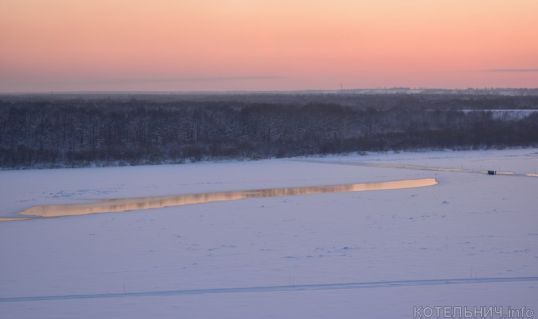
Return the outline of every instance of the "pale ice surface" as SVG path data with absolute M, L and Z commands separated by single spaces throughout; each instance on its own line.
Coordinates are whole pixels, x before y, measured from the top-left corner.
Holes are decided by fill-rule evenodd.
M 75 203 L 111 198 L 170 195 L 277 187 L 373 182 L 436 177 L 440 185 L 416 189 L 390 190 L 355 193 L 336 193 L 305 196 L 264 198 L 147 210 L 138 212 L 104 214 L 0 223 L 0 318 L 409 318 L 413 318 L 413 306 L 528 306 L 538 312 L 538 281 L 500 282 L 471 282 L 480 278 L 538 277 L 538 177 L 492 176 L 473 173 L 364 166 L 364 163 L 425 166 L 432 168 L 455 168 L 533 173 L 538 170 L 538 148 L 499 151 L 411 152 L 252 161 L 129 167 L 0 171 L 0 217 L 15 217 L 16 213 L 35 205 Z M 343 289 L 270 290 L 279 287 L 339 283 L 364 283 L 382 281 L 412 283 L 394 287 L 384 286 Z M 470 283 L 425 285 L 420 280 L 469 279 Z M 63 297 L 52 300 L 12 300 L 8 297 Z M 264 290 L 234 292 L 232 288 L 270 287 Z M 194 290 L 202 293 L 167 295 L 161 292 Z M 149 293 L 142 296 L 128 295 L 139 292 Z M 231 290 L 218 294 L 220 288 Z

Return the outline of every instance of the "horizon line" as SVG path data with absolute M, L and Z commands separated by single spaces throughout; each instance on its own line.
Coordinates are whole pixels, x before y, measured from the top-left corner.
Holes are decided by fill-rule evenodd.
M 228 90 L 224 89 L 206 90 L 60 90 L 26 91 L 0 91 L 0 95 L 59 95 L 82 94 L 108 94 L 112 95 L 119 94 L 209 94 L 254 94 L 259 93 L 263 94 L 272 93 L 276 94 L 281 93 L 354 93 L 358 91 L 431 91 L 439 90 L 442 91 L 490 91 L 513 90 L 523 91 L 524 90 L 538 90 L 538 87 L 458 87 L 454 88 L 446 87 L 357 87 L 359 88 L 339 89 L 325 89 L 321 88 L 303 89 L 288 89 L 266 90 Z

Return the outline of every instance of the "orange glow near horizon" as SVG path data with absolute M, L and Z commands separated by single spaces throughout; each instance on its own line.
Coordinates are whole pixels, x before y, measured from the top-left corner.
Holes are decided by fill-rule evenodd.
M 538 0 L 386 0 L 372 1 L 334 0 L 330 1 L 302 0 L 153 0 L 0 0 L 0 92 L 94 90 L 98 91 L 147 90 L 185 91 L 194 90 L 271 90 L 326 89 L 370 87 L 538 87 Z

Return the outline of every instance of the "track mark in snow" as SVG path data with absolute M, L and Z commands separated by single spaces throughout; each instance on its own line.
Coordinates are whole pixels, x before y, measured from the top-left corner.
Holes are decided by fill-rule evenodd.
M 20 218 L 12 217 L 14 218 L 8 217 L 0 217 L 0 222 L 8 222 L 19 221 L 28 220 L 31 218 Z
M 293 160 L 297 161 L 321 164 L 333 164 L 337 165 L 360 166 L 366 167 L 387 168 L 401 169 L 416 170 L 440 172 L 465 173 L 475 174 L 488 175 L 488 170 L 480 170 L 460 168 L 437 167 L 421 165 L 409 164 L 387 163 L 381 163 L 362 161 L 352 161 L 308 160 Z M 522 177 L 538 177 L 538 173 L 519 173 L 508 171 L 497 171 L 495 175 Z
M 228 293 L 260 293 L 283 292 L 292 292 L 322 290 L 356 289 L 373 288 L 407 287 L 418 286 L 439 286 L 457 284 L 479 284 L 498 283 L 529 282 L 538 281 L 538 277 L 497 277 L 489 278 L 484 278 L 437 279 L 365 282 L 337 283 L 290 285 L 225 288 L 192 289 L 134 292 L 110 293 L 81 294 L 17 297 L 8 297 L 0 298 L 0 303 L 19 302 L 48 301 L 88 299 L 140 297 L 193 295 L 219 294 Z

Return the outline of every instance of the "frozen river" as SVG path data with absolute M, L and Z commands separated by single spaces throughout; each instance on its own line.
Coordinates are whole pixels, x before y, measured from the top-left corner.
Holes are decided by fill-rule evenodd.
M 0 171 L 0 218 L 15 218 L 19 212 L 31 209 L 47 211 L 46 207 L 63 207 L 70 213 L 87 205 L 104 205 L 103 211 L 113 211 L 110 204 L 119 200 L 135 206 L 123 207 L 131 213 L 79 215 L 66 218 L 45 218 L 29 215 L 30 220 L 0 223 L 0 318 L 94 318 L 98 317 L 137 318 L 157 317 L 162 318 L 412 318 L 414 306 L 524 306 L 538 310 L 538 202 L 537 189 L 538 149 L 495 151 L 429 152 L 395 153 L 194 164 L 126 167 Z M 375 191 L 352 191 L 358 182 L 360 189 L 389 182 L 405 183 L 409 180 L 438 185 L 431 187 L 408 187 Z M 161 207 L 163 199 L 185 199 L 205 204 Z M 491 169 L 512 174 L 489 176 L 483 172 Z

